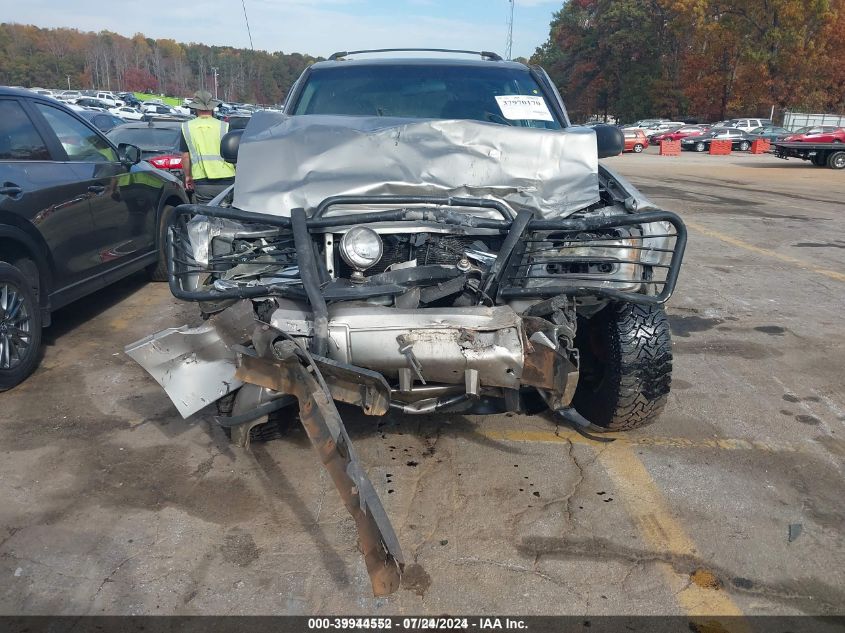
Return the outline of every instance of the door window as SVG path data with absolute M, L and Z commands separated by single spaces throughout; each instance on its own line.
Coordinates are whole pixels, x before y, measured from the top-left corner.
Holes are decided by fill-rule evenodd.
M 51 158 L 43 140 L 26 113 L 17 101 L 9 100 L 0 100 L 0 160 L 32 160 L 47 161 Z
M 35 104 L 56 134 L 66 153 L 69 161 L 82 162 L 117 162 L 116 151 L 103 139 L 87 126 L 62 110 L 48 105 L 40 104 Z

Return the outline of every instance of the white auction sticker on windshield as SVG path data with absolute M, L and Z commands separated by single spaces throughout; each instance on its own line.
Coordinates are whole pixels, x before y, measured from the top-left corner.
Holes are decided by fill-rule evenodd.
M 504 96 L 494 96 L 502 113 L 506 119 L 513 120 L 529 120 L 552 121 L 554 120 L 542 96 L 524 95 L 508 95 Z

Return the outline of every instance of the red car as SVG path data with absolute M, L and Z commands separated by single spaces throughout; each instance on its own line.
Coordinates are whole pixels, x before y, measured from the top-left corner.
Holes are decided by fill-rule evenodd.
M 641 153 L 649 144 L 648 140 L 645 134 L 642 130 L 624 130 L 624 151 L 631 151 L 635 153 Z
M 655 144 L 659 144 L 662 140 L 673 141 L 677 141 L 687 137 L 699 135 L 710 129 L 709 126 L 685 126 L 678 129 L 655 136 L 652 140 Z
M 801 128 L 783 139 L 783 142 L 800 142 L 823 143 L 845 143 L 845 128 L 833 126 L 813 126 Z

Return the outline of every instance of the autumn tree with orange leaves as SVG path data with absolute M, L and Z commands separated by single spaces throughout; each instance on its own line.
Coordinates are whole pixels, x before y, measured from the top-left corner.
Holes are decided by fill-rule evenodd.
M 595 115 L 610 115 L 626 121 L 655 116 L 717 120 L 732 116 L 765 116 L 785 109 L 842 112 L 845 105 L 845 0 L 570 0 L 554 15 L 548 40 L 531 59 L 545 66 L 557 83 L 575 120 Z

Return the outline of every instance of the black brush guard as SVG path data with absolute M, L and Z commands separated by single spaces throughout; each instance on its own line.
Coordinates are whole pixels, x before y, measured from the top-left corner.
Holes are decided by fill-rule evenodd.
M 300 209 L 292 210 L 290 218 L 246 211 L 235 208 L 188 204 L 177 207 L 167 220 L 166 251 L 170 290 L 173 295 L 182 300 L 207 302 L 275 296 L 309 300 L 312 305 L 339 300 L 359 300 L 377 296 L 402 294 L 411 286 L 427 282 L 440 283 L 456 275 L 442 270 L 436 278 L 422 277 L 412 269 L 393 275 L 376 275 L 363 284 L 351 284 L 346 280 L 329 280 L 321 271 L 312 243 L 303 241 L 304 229 L 327 229 L 379 222 L 413 221 L 452 225 L 458 233 L 473 229 L 493 229 L 505 236 L 503 245 L 483 284 L 486 294 L 500 303 L 510 299 L 545 298 L 558 295 L 602 297 L 641 304 L 663 304 L 673 295 L 687 241 L 687 229 L 679 216 L 669 211 L 658 210 L 616 215 L 553 219 L 536 219 L 531 212 L 520 212 L 514 217 L 511 208 L 495 200 L 445 197 L 337 196 L 325 200 L 309 217 Z M 201 289 L 190 289 L 184 281 L 190 275 L 209 275 L 211 269 L 192 260 L 186 233 L 186 222 L 197 215 L 257 224 L 290 231 L 296 240 L 301 284 L 262 284 L 219 289 L 207 286 Z M 605 261 L 610 265 L 636 264 L 649 273 L 638 283 L 650 292 L 628 291 L 594 285 L 602 282 L 629 286 L 639 280 L 609 278 L 600 274 L 565 273 L 543 276 L 544 285 L 531 285 L 538 277 L 529 278 L 518 272 L 527 270 L 526 245 L 533 241 L 550 242 L 548 238 L 533 239 L 536 234 L 556 234 L 556 249 L 598 247 L 611 251 L 606 257 L 591 256 L 590 261 Z M 625 234 L 626 246 L 613 245 L 615 238 L 601 237 L 602 233 L 651 223 L 667 223 L 672 228 L 648 235 Z M 648 264 L 612 256 L 613 248 L 670 253 L 669 263 Z M 325 212 L 330 206 L 341 205 L 396 205 L 397 209 L 325 217 Z M 484 218 L 443 207 L 495 209 L 504 220 Z M 673 243 L 667 248 L 646 246 L 644 240 L 670 239 Z M 432 208 L 409 208 L 404 205 L 426 205 Z

